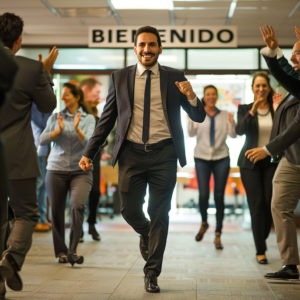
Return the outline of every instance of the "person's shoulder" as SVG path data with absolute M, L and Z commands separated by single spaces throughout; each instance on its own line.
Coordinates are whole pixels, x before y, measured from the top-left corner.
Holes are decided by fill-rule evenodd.
M 15 56 L 16 61 L 20 69 L 25 69 L 33 71 L 38 71 L 36 72 L 43 70 L 43 66 L 42 62 L 25 57 L 21 56 Z
M 160 65 L 160 69 L 161 69 L 167 72 L 177 74 L 184 74 L 184 71 L 177 69 L 162 65 Z
M 238 107 L 239 110 L 248 110 L 252 108 L 253 104 L 254 103 L 249 103 L 251 104 L 240 104 Z
M 135 69 L 136 68 L 136 64 L 134 65 L 133 65 L 123 68 L 119 70 L 114 71 L 113 74 L 117 76 L 123 75 L 126 74 L 131 71 Z

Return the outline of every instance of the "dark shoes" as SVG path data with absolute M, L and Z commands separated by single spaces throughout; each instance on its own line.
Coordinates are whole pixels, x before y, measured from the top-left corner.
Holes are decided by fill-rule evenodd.
M 95 226 L 90 224 L 89 224 L 89 229 L 88 233 L 92 235 L 93 240 L 98 241 L 100 241 L 100 236 L 98 232 L 97 233 Z
M 84 257 L 82 256 L 78 256 L 74 254 L 68 254 L 67 256 L 67 260 L 73 267 L 75 263 L 78 264 L 82 264 L 84 261 Z
M 154 275 L 149 275 L 147 274 L 144 278 L 145 288 L 148 293 L 158 293 L 160 292 L 160 288 L 157 283 L 157 277 Z
M 148 249 L 149 237 L 148 235 L 144 236 L 146 235 L 140 235 L 140 251 L 143 258 L 147 263 L 148 257 L 148 251 L 149 253 Z
M 68 263 L 67 257 L 59 257 L 59 258 L 58 262 L 61 263 Z
M 3 282 L 7 281 L 6 282 L 8 287 L 13 290 L 16 291 L 21 291 L 23 286 L 22 281 L 18 273 L 18 268 L 15 261 L 11 255 L 7 253 L 5 257 L 2 261 L 0 267 L 0 278 L 1 276 Z
M 202 240 L 205 233 L 209 227 L 209 224 L 205 223 L 207 224 L 202 224 L 200 229 L 196 236 L 195 235 L 195 240 L 199 242 L 200 241 Z
M 3 282 L 2 278 L 0 278 L 0 299 L 2 299 L 0 300 L 5 299 L 6 291 L 6 289 L 4 281 Z
M 257 263 L 260 264 L 268 264 L 268 262 L 267 258 L 259 260 L 258 259 L 256 256 Z
M 286 265 L 282 265 L 284 266 L 277 272 L 271 273 L 267 273 L 264 277 L 267 279 L 288 280 L 299 280 L 299 272 L 297 268 L 296 269 L 292 269 Z

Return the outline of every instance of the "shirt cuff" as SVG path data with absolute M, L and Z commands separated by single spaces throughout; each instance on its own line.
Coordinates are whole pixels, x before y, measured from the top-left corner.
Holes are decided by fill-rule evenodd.
M 260 50 L 260 54 L 261 54 L 267 57 L 274 58 L 277 54 L 279 50 L 279 47 L 277 47 L 277 48 L 273 50 L 267 47 L 265 47 Z
M 197 107 L 197 96 L 195 96 L 195 98 L 191 100 L 188 99 L 188 100 L 192 106 Z
M 277 59 L 279 59 L 284 56 L 281 48 L 278 47 L 277 50 L 278 48 L 277 55 Z
M 265 145 L 263 148 L 263 149 L 269 156 L 273 156 L 272 155 L 266 147 Z

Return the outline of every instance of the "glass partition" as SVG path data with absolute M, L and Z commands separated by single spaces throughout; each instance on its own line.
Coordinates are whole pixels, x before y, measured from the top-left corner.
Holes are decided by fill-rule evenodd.
M 163 49 L 162 53 L 159 57 L 158 62 L 163 65 L 174 68 L 179 69 L 185 69 L 185 50 L 183 49 Z M 127 49 L 126 53 L 127 57 L 127 66 L 133 65 L 137 63 L 137 58 L 135 54 L 133 49 Z
M 97 70 L 116 69 L 120 69 L 124 67 L 124 49 L 74 49 L 69 48 L 65 49 L 60 49 L 59 53 L 53 69 L 76 70 Z
M 38 54 L 42 54 L 42 59 L 44 59 L 49 55 L 50 49 L 46 48 L 22 48 L 15 54 L 18 56 L 23 56 L 34 60 L 38 60 Z
M 292 65 L 294 64 L 290 61 L 291 54 L 292 56 L 292 50 L 294 49 L 290 48 L 288 49 L 282 49 L 283 54 L 286 59 L 287 59 L 291 66 Z M 265 60 L 263 56 L 261 54 L 261 69 L 266 69 L 267 71 L 268 67 Z
M 187 69 L 194 70 L 253 70 L 258 69 L 259 65 L 258 61 L 259 53 L 258 49 L 189 49 L 187 53 L 188 60 L 188 64 Z

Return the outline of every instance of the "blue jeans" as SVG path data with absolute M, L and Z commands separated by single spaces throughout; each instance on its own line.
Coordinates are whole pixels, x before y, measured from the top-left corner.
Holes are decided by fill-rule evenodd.
M 44 156 L 40 156 L 42 157 L 38 157 L 41 174 L 41 176 L 37 177 L 37 193 L 38 209 L 40 216 L 40 217 L 38 221 L 40 223 L 46 223 L 47 221 L 46 215 L 47 211 L 47 196 L 45 186 L 46 166 L 46 161 Z
M 214 179 L 214 197 L 216 208 L 216 232 L 221 233 L 222 228 L 222 224 L 224 216 L 224 194 L 228 176 L 230 168 L 230 160 L 228 156 L 224 158 L 219 160 L 206 160 L 195 158 L 195 164 L 198 183 L 199 193 L 199 203 L 200 213 L 202 218 L 202 222 L 207 222 L 207 211 L 209 204 L 209 184 L 211 173 L 213 173 Z

